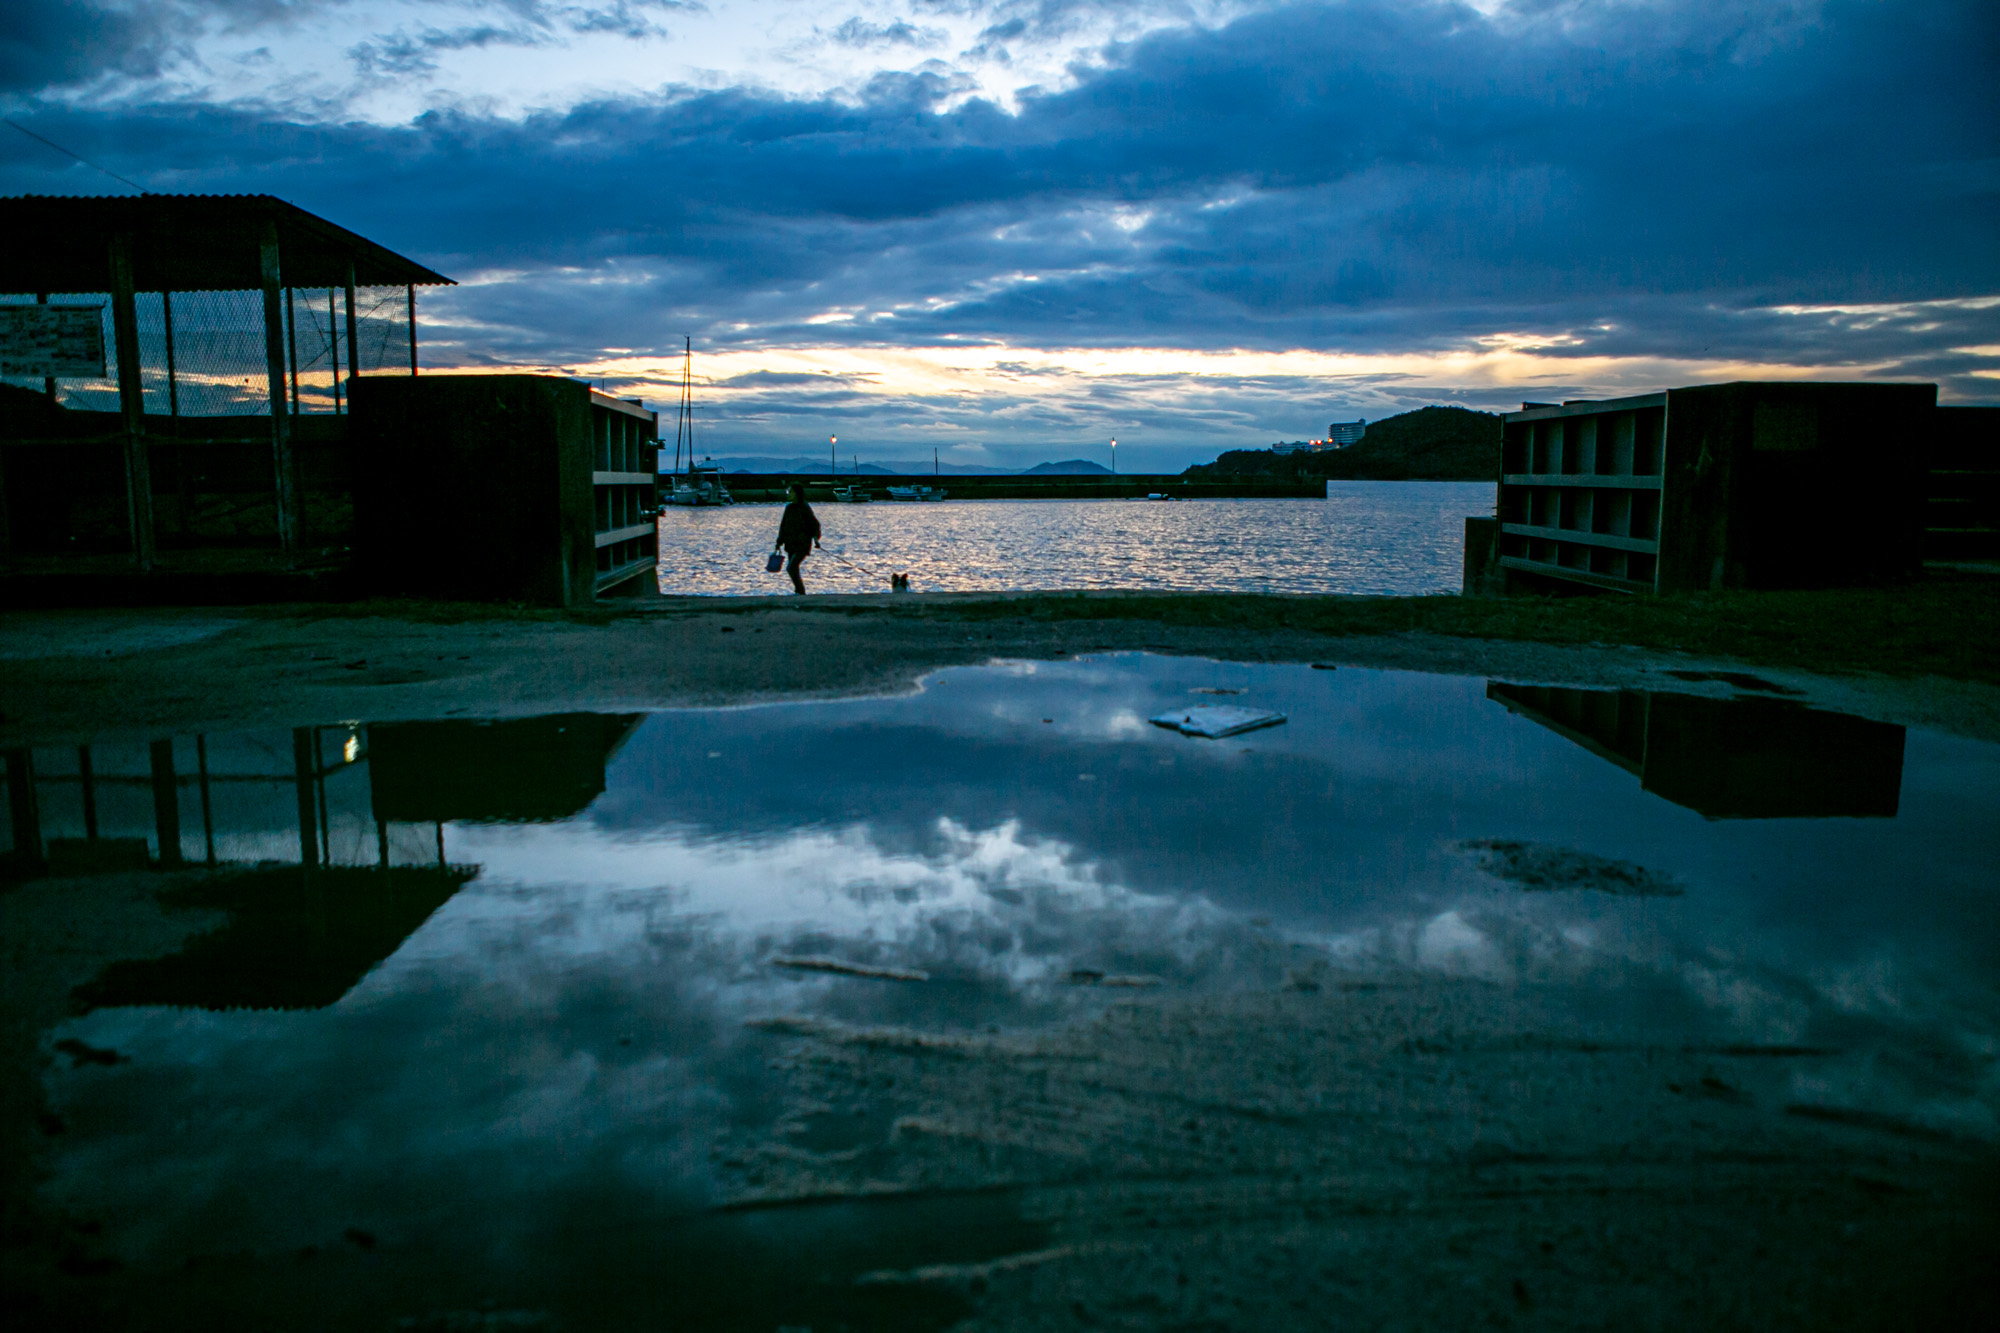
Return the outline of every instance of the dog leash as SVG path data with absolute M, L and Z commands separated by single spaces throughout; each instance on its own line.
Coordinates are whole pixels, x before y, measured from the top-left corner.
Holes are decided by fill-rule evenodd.
M 880 572 L 849 560 L 838 549 L 816 546 L 815 550 L 831 557 L 845 565 L 872 578 L 883 578 Z M 890 577 L 891 585 L 893 589 L 895 576 Z
M 875 578 L 883 577 L 879 572 L 854 562 L 849 561 L 837 550 L 822 547 L 817 548 L 830 555 L 841 563 Z

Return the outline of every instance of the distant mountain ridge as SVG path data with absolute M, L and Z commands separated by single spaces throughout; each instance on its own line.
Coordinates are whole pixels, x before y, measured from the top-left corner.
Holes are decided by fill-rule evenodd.
M 1058 462 L 1044 462 L 1022 471 L 1019 475 L 1112 475 L 1111 469 L 1091 461 L 1080 459 L 1071 459 Z
M 1344 449 L 1280 454 L 1268 450 L 1228 450 L 1211 463 L 1188 468 L 1183 475 L 1194 479 L 1254 475 L 1393 480 L 1498 480 L 1503 423 L 1498 415 L 1451 406 L 1430 406 L 1369 423 L 1363 440 Z
M 725 456 L 711 460 L 726 472 L 825 475 L 830 471 L 828 460 L 803 457 Z M 1046 462 L 1024 469 L 941 462 L 935 466 L 940 475 L 1069 475 L 1109 473 L 1109 469 L 1085 460 L 1072 459 L 1059 462 Z M 933 475 L 933 463 L 929 460 L 893 460 L 881 463 L 862 463 L 857 471 L 860 476 L 904 476 Z M 837 476 L 857 475 L 856 467 L 844 461 L 837 470 Z

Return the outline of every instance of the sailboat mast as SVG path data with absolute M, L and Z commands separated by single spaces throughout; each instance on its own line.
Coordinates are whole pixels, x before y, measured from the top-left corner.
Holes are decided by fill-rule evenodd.
M 684 362 L 683 382 L 676 410 L 676 440 L 673 470 L 677 476 L 682 470 L 682 453 L 685 442 L 684 435 L 686 412 L 686 367 Z
M 694 434 L 692 413 L 691 380 L 691 334 L 685 337 L 683 381 L 677 428 L 676 461 L 677 470 L 681 465 L 681 449 L 684 441 L 686 450 L 686 475 L 692 480 L 694 460 Z

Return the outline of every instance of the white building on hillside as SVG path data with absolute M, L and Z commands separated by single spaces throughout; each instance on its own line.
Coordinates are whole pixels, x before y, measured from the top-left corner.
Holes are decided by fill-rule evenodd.
M 1328 438 L 1275 443 L 1270 448 L 1271 452 L 1278 454 L 1290 454 L 1300 452 L 1320 452 L 1332 449 L 1339 449 L 1360 441 L 1365 435 L 1366 419 L 1348 423 L 1334 423 L 1330 426 Z

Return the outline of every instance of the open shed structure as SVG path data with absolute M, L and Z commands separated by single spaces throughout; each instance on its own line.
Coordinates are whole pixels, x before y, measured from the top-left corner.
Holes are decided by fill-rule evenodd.
M 1936 385 L 1895 383 L 1737 382 L 1614 399 L 1531 405 L 1505 416 L 1497 510 L 1497 563 L 1509 586 L 1668 593 L 1711 589 L 1824 587 L 1912 577 L 1921 570 L 1931 443 L 1937 428 Z
M 176 444 L 240 444 L 248 437 L 239 429 L 207 432 L 225 439 L 191 439 L 179 420 L 185 369 L 176 365 L 174 293 L 260 293 L 261 387 L 268 423 L 271 492 L 275 503 L 277 540 L 288 562 L 298 559 L 303 544 L 302 489 L 294 439 L 301 406 L 296 289 L 324 289 L 327 296 L 325 351 L 330 353 L 331 402 L 338 413 L 342 397 L 341 341 L 332 306 L 335 293 L 344 293 L 346 371 L 351 380 L 362 343 L 357 326 L 356 288 L 401 289 L 407 308 L 407 367 L 389 364 L 378 350 L 373 371 L 417 374 L 415 288 L 453 281 L 360 235 L 275 197 L 143 195 L 135 197 L 13 197 L 0 199 L 0 228 L 13 242 L 0 250 L 0 300 L 83 293 L 108 295 L 118 414 L 114 435 L 120 450 L 131 554 L 141 570 L 155 565 L 156 541 L 149 439 L 171 437 Z M 72 446 L 101 441 L 101 428 L 87 441 L 57 420 L 58 385 L 52 378 L 44 383 L 50 429 L 39 431 L 17 411 L 4 443 Z M 138 297 L 157 293 L 163 326 L 163 367 L 143 366 Z M 148 413 L 148 382 L 164 387 L 165 413 Z M 176 418 L 170 428 L 160 431 L 162 417 Z

